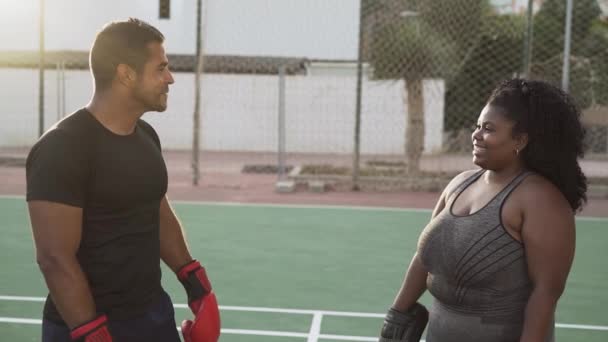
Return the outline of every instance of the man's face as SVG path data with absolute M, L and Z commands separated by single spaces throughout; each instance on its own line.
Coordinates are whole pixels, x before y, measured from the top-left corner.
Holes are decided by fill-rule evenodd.
M 146 111 L 153 111 L 162 112 L 166 110 L 169 90 L 169 85 L 175 83 L 168 66 L 168 62 L 163 45 L 157 42 L 153 42 L 148 45 L 148 52 L 149 56 L 147 61 L 137 78 L 137 84 L 134 90 L 134 96 L 144 107 Z

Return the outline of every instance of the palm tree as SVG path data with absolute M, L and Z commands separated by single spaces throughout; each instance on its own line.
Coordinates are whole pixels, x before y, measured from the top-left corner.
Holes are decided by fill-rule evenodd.
M 423 79 L 438 78 L 448 81 L 460 70 L 478 44 L 483 21 L 489 12 L 488 0 L 365 0 L 361 4 L 369 15 L 364 16 L 366 31 L 372 33 L 364 37 L 370 40 L 365 45 L 367 49 L 365 56 L 372 66 L 374 79 L 404 80 L 404 102 L 407 109 L 407 126 L 405 134 L 405 148 L 408 173 L 417 173 L 420 169 L 419 162 L 424 148 L 424 108 Z

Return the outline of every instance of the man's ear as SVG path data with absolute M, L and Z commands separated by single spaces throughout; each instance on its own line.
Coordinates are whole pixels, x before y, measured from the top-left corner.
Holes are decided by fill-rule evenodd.
M 126 64 L 119 64 L 117 67 L 117 74 L 116 76 L 119 83 L 129 88 L 133 87 L 136 81 L 137 73 L 131 67 Z

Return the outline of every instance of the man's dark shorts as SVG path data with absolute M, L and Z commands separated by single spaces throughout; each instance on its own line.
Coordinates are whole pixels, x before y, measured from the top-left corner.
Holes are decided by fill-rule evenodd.
M 164 342 L 180 342 L 180 340 L 175 321 L 173 305 L 168 295 L 163 291 L 160 301 L 144 315 L 130 320 L 109 321 L 109 328 L 115 342 L 149 342 L 153 341 Z M 58 324 L 47 320 L 43 320 L 42 333 L 42 342 L 67 342 L 71 341 L 69 334 L 70 332 L 67 326 Z

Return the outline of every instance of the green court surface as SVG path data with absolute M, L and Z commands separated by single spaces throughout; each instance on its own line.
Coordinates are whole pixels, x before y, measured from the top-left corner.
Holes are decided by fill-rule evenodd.
M 193 255 L 205 264 L 221 305 L 222 321 L 222 342 L 239 341 L 375 341 L 385 312 L 396 294 L 420 233 L 430 216 L 428 211 L 327 207 L 301 207 L 175 202 L 174 206 L 185 228 Z M 42 298 L 48 293 L 36 264 L 25 202 L 22 198 L 0 198 L 0 216 L 2 220 L 0 296 L 0 341 L 39 341 Z M 578 218 L 577 223 L 577 253 L 566 291 L 558 305 L 556 341 L 593 342 L 608 341 L 608 274 L 605 263 L 608 258 L 608 219 Z M 173 275 L 164 267 L 163 284 L 176 304 L 177 322 L 191 315 L 185 307 L 185 292 Z M 430 304 L 430 297 L 426 294 L 421 301 Z

